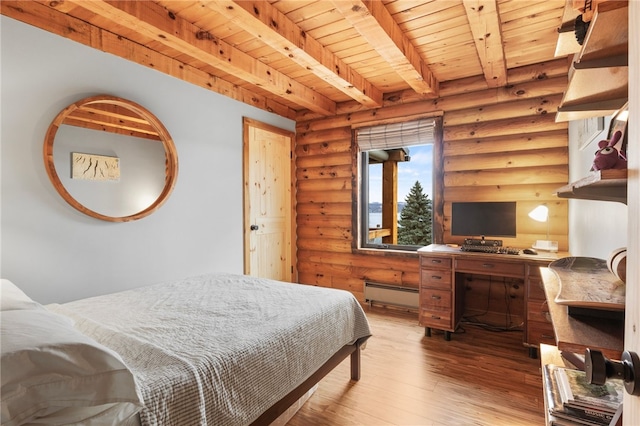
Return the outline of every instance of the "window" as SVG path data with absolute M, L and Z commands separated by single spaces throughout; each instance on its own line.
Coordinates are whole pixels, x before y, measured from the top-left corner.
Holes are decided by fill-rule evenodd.
M 359 164 L 360 186 L 358 203 L 360 247 L 414 250 L 432 243 L 433 227 L 433 173 L 434 147 L 439 118 L 428 118 L 412 121 L 356 129 L 356 141 L 359 151 Z

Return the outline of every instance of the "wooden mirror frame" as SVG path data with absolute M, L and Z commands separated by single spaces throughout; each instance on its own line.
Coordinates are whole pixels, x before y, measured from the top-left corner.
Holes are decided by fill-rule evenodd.
M 155 211 L 166 201 L 173 189 L 177 178 L 178 168 L 177 152 L 169 133 L 162 123 L 147 109 L 131 101 L 117 97 L 106 95 L 100 95 L 82 99 L 68 106 L 57 115 L 49 127 L 44 140 L 43 153 L 45 168 L 49 178 L 56 190 L 66 202 L 80 212 L 97 219 L 113 222 L 126 222 L 140 219 L 149 215 Z M 126 216 L 110 216 L 99 213 L 86 207 L 72 196 L 67 190 L 60 179 L 56 170 L 53 155 L 54 142 L 58 129 L 71 114 L 83 107 L 97 104 L 102 104 L 125 108 L 145 119 L 156 132 L 164 148 L 165 156 L 165 184 L 162 191 L 156 200 L 146 208 L 136 213 Z

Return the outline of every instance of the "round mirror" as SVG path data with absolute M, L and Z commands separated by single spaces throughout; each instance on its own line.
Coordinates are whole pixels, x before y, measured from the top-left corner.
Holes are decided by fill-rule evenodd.
M 67 203 L 81 212 L 98 219 L 115 222 L 123 222 L 143 218 L 158 209 L 167 200 L 176 182 L 178 165 L 176 149 L 168 132 L 161 122 L 145 108 L 131 101 L 107 95 L 100 95 L 79 100 L 61 111 L 50 125 L 45 138 L 43 152 L 46 171 L 54 187 Z

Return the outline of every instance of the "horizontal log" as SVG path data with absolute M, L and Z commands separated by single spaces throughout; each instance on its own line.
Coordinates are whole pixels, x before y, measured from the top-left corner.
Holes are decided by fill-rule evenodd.
M 351 279 L 348 277 L 337 277 L 328 274 L 326 275 L 320 272 L 308 271 L 310 272 L 302 272 L 298 274 L 298 282 L 305 284 L 350 291 L 356 298 L 359 302 L 364 303 L 364 281 L 355 279 Z
M 517 100 L 535 98 L 550 96 L 561 94 L 566 90 L 568 79 L 564 76 L 544 80 L 534 81 L 529 81 L 509 86 L 482 91 L 451 96 L 437 100 L 437 106 L 448 114 L 453 111 L 512 102 Z
M 299 191 L 296 196 L 297 203 L 348 203 L 352 201 L 352 196 L 351 191 L 341 190 L 323 190 L 319 191 Z
M 304 168 L 315 167 L 321 167 L 341 165 L 349 165 L 353 164 L 351 154 L 350 152 L 343 152 L 345 153 L 340 153 L 321 155 L 310 156 L 306 157 L 304 156 L 296 158 L 296 166 Z
M 298 214 L 296 218 L 297 225 L 300 227 L 309 226 L 309 227 L 320 226 L 325 226 L 329 222 L 333 225 L 339 227 L 343 227 L 347 228 L 352 226 L 352 215 L 332 215 L 329 219 L 325 216 L 320 215 Z
M 306 262 L 305 264 L 300 266 L 299 271 L 302 272 L 310 272 L 315 271 L 323 273 L 325 275 L 329 274 L 333 276 L 352 276 L 353 267 L 349 265 L 344 265 L 324 263 Z
M 309 269 L 299 272 L 313 280 L 315 274 L 316 282 L 324 282 L 334 288 L 351 288 L 364 290 L 364 282 L 366 281 L 408 287 L 417 289 L 419 285 L 419 268 L 416 266 L 416 272 L 407 273 L 403 271 L 380 270 L 373 270 L 354 268 L 347 270 L 339 271 L 334 269 L 330 269 L 321 264 L 310 264 Z M 329 276 L 330 274 L 331 278 L 329 283 L 322 278 Z
M 382 124 L 387 120 L 399 120 L 408 121 L 414 119 L 442 114 L 442 112 L 435 103 L 435 100 L 427 101 L 375 109 L 349 114 L 338 115 L 326 118 L 297 123 L 296 128 L 296 132 L 311 132 L 329 129 L 337 127 L 353 126 L 378 123 Z
M 372 268 L 393 268 L 403 270 L 417 270 L 418 264 L 418 257 L 416 252 L 407 252 L 405 256 L 385 256 L 386 253 L 379 251 L 379 256 L 362 255 L 361 249 L 349 255 L 333 253 L 326 251 L 321 251 L 299 250 L 297 255 L 299 259 L 309 262 L 339 264 Z M 410 258 L 409 253 L 412 253 Z
M 296 146 L 295 152 L 297 157 L 299 158 L 307 156 L 309 157 L 314 156 L 349 152 L 352 147 L 352 142 L 350 136 L 349 138 L 312 144 L 300 145 Z
M 527 81 L 536 81 L 545 80 L 556 77 L 564 77 L 568 74 L 570 62 L 565 58 L 560 58 L 555 60 L 514 68 L 508 70 L 508 84 L 511 85 Z M 442 84 L 441 86 L 441 94 L 442 92 Z
M 314 284 L 344 289 L 356 293 L 362 293 L 364 289 L 364 282 L 368 281 L 393 285 L 403 286 L 417 289 L 419 281 L 419 267 L 417 255 L 412 264 L 401 269 L 397 269 L 381 268 L 381 265 L 365 266 L 337 266 L 336 262 L 328 263 L 322 263 L 309 261 L 305 261 L 299 273 L 300 279 Z
M 443 111 L 449 112 L 458 110 L 497 104 L 523 99 L 544 97 L 562 94 L 566 89 L 567 77 L 558 77 L 552 79 L 522 83 L 517 85 L 458 95 L 445 98 L 396 105 L 348 114 L 296 123 L 296 131 L 306 133 L 339 127 L 363 125 L 363 123 L 372 123 L 401 118 L 406 120 L 423 115 L 439 114 Z
M 352 163 L 347 164 L 335 165 L 329 166 L 307 167 L 302 167 L 298 166 L 296 169 L 296 177 L 298 181 L 305 180 L 324 179 L 322 180 L 330 179 L 352 177 L 354 173 Z
M 347 290 L 353 292 L 357 297 L 358 293 L 362 297 L 359 301 L 364 302 L 364 281 L 361 277 L 343 276 L 333 276 L 331 282 L 332 288 Z
M 352 215 L 354 210 L 352 203 L 329 203 L 325 202 L 311 203 L 304 203 L 298 202 L 296 209 L 298 215 L 302 214 L 321 215 L 329 218 L 333 215 Z
M 304 227 L 300 227 L 297 231 L 298 238 L 322 238 L 341 239 L 345 239 L 351 241 L 353 237 L 350 227 L 346 228 L 345 227 L 327 226 L 306 226 Z
M 444 183 L 446 187 L 464 186 L 483 186 L 500 185 L 507 181 L 510 185 L 519 184 L 552 183 L 562 187 L 568 181 L 569 175 L 568 166 L 565 164 L 558 165 L 548 165 L 544 167 L 537 166 L 512 169 L 496 169 L 488 170 L 484 169 L 467 171 L 449 172 L 445 173 L 444 178 Z
M 321 131 L 309 132 L 301 132 L 296 134 L 296 146 L 328 142 L 338 140 L 351 139 L 351 129 L 349 125 L 344 127 L 337 127 Z
M 450 202 L 459 201 L 515 201 L 526 201 L 539 200 L 540 203 L 545 202 L 552 201 L 556 198 L 554 194 L 558 187 L 552 184 L 533 184 L 529 185 L 499 185 L 483 187 L 459 187 L 445 188 L 444 199 Z
M 341 178 L 337 177 L 330 179 L 303 179 L 297 181 L 297 187 L 299 191 L 310 191 L 339 190 L 346 190 L 350 191 L 352 187 L 352 177 L 347 177 Z
M 533 133 L 559 130 L 568 128 L 568 122 L 556 123 L 554 115 L 546 114 L 547 115 L 522 117 L 505 120 L 499 120 L 487 122 L 445 127 L 443 133 L 443 141 L 465 140 L 472 138 L 482 138 L 495 137 L 509 135 L 521 135 L 524 129 L 529 133 Z
M 347 240 L 324 238 L 298 238 L 297 243 L 298 249 L 314 250 L 318 250 L 322 249 L 339 253 L 351 253 L 351 241 Z M 298 269 L 300 270 L 307 264 L 299 262 Z
M 443 117 L 443 124 L 445 127 L 466 124 L 529 116 L 534 115 L 555 114 L 562 100 L 562 94 L 556 94 L 547 96 L 502 103 L 488 106 L 484 105 L 471 108 L 446 112 Z
M 508 86 L 531 81 L 547 80 L 556 77 L 567 77 L 570 62 L 564 58 L 552 61 L 509 69 L 507 73 Z M 479 75 L 440 83 L 439 93 L 441 98 L 462 94 L 486 90 L 488 87 L 484 76 Z M 426 98 L 412 90 L 384 93 L 383 107 L 416 102 L 423 102 Z M 366 110 L 367 108 L 355 101 L 348 101 L 337 104 L 337 115 L 350 114 Z M 321 118 L 321 115 L 309 110 L 298 111 L 296 122 L 303 122 Z
M 409 271 L 397 270 L 385 268 L 386 269 L 375 268 L 355 267 L 353 273 L 367 281 L 406 286 L 418 288 L 417 287 L 419 280 L 419 268 L 416 268 L 415 271 Z
M 506 152 L 501 154 L 497 153 L 489 154 L 480 154 L 447 158 L 445 159 L 444 170 L 446 172 L 483 170 L 494 169 L 515 169 L 523 167 L 527 168 L 532 167 L 542 167 L 552 165 L 566 165 L 568 162 L 568 148 L 552 148 L 548 149 L 526 151 Z
M 455 156 L 505 152 L 514 151 L 563 147 L 567 147 L 568 141 L 568 129 L 561 129 L 546 132 L 526 133 L 497 137 L 447 141 L 443 143 L 443 152 L 445 157 L 450 158 Z
M 307 272 L 302 271 L 298 273 L 298 282 L 304 284 L 332 288 L 332 279 L 331 275 L 325 275 L 319 272 L 315 271 L 311 271 Z

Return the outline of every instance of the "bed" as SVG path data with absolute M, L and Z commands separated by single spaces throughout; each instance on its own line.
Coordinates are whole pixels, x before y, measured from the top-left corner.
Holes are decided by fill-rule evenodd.
M 2 425 L 48 423 L 68 424 L 185 425 L 230 425 L 269 424 L 276 419 L 346 357 L 351 356 L 351 380 L 360 378 L 360 350 L 371 333 L 363 310 L 353 295 L 344 291 L 231 274 L 209 274 L 66 303 L 43 306 L 33 301 L 9 280 L 2 280 Z

